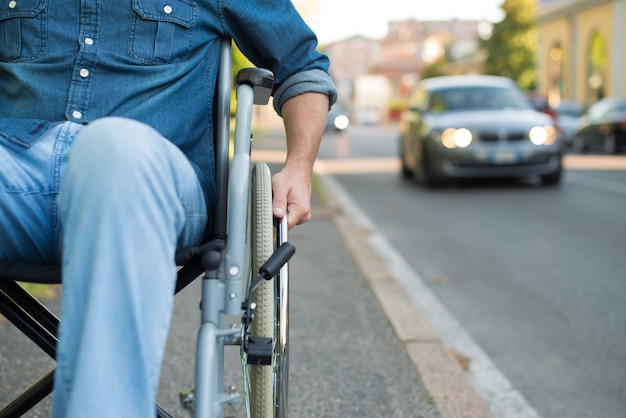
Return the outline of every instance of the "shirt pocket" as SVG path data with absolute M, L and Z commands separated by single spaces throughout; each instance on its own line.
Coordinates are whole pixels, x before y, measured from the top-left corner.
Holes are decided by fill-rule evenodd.
M 0 44 L 0 60 L 6 62 L 15 62 L 30 61 L 42 56 L 46 50 L 46 43 L 47 19 L 46 12 L 47 0 L 4 0 L 0 6 L 0 39 L 4 40 Z
M 133 12 L 131 24 L 129 42 L 129 55 L 141 63 L 153 65 L 164 64 L 182 61 L 190 52 L 193 46 L 193 29 L 196 17 L 196 2 L 187 0 L 133 0 Z

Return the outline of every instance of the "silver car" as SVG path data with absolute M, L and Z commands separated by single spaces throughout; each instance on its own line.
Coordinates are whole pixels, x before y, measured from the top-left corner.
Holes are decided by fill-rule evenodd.
M 540 176 L 544 184 L 558 184 L 561 178 L 563 146 L 552 118 L 531 108 L 523 94 L 514 82 L 508 78 L 492 76 L 464 75 L 431 78 L 422 80 L 412 93 L 408 110 L 403 114 L 400 125 L 400 157 L 403 177 L 411 178 L 417 173 L 427 185 L 441 185 L 452 179 L 504 177 Z

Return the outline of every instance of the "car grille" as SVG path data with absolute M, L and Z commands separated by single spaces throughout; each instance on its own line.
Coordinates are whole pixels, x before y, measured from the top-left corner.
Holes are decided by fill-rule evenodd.
M 540 155 L 535 155 L 530 158 L 525 158 L 521 160 L 514 162 L 503 164 L 494 164 L 490 162 L 470 159 L 456 159 L 452 158 L 448 159 L 449 163 L 456 167 L 462 168 L 468 167 L 479 168 L 483 167 L 485 168 L 504 167 L 531 166 L 544 165 L 549 163 L 553 155 L 549 154 L 538 154 Z
M 487 131 L 479 133 L 479 140 L 482 142 L 497 142 L 502 141 L 517 142 L 526 140 L 528 138 L 526 133 L 521 131 L 513 132 L 506 131 Z

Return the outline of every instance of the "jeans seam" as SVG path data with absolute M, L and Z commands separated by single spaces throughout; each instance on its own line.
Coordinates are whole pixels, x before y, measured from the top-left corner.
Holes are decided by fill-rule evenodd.
M 59 237 L 60 231 L 59 229 L 60 225 L 59 221 L 58 204 L 57 198 L 62 180 L 62 166 L 67 164 L 67 160 L 71 146 L 78 132 L 74 123 L 68 122 L 64 122 L 61 126 L 59 131 L 55 139 L 53 154 L 52 173 L 51 173 L 53 180 L 49 194 L 50 200 L 50 213 L 51 225 L 55 243 L 58 242 L 57 237 Z

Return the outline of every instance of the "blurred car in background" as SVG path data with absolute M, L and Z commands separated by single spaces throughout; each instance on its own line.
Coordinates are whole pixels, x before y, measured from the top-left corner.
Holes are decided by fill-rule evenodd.
M 532 92 L 526 92 L 525 95 L 526 98 L 532 107 L 539 112 L 544 113 L 551 117 L 557 123 L 557 111 L 548 103 L 547 99 L 540 94 L 534 91 Z
M 426 185 L 441 185 L 452 179 L 498 177 L 540 176 L 544 184 L 556 184 L 560 181 L 562 170 L 562 145 L 554 122 L 551 117 L 532 108 L 521 91 L 513 81 L 507 78 L 492 76 L 465 75 L 430 78 L 422 80 L 412 92 L 408 110 L 404 112 L 400 125 L 400 148 L 401 172 L 404 178 L 411 178 L 417 173 Z
M 382 118 L 382 110 L 377 107 L 368 106 L 370 107 L 363 107 L 355 109 L 351 114 L 352 116 L 351 120 L 353 120 L 357 123 L 365 125 L 371 125 L 376 124 L 380 122 Z
M 584 152 L 594 150 L 602 151 L 606 153 L 613 154 L 620 152 L 622 148 L 626 146 L 626 99 L 614 97 L 611 97 L 602 99 L 591 106 L 585 114 L 580 119 L 579 128 L 574 140 L 574 149 L 579 152 Z
M 561 101 L 559 105 L 555 108 L 558 126 L 561 131 L 561 137 L 567 147 L 572 147 L 574 139 L 578 130 L 579 119 L 584 114 L 584 106 L 579 103 L 571 101 Z
M 350 120 L 346 108 L 340 105 L 335 104 L 329 112 L 327 121 L 326 130 L 335 131 L 337 132 L 345 130 L 350 124 Z

